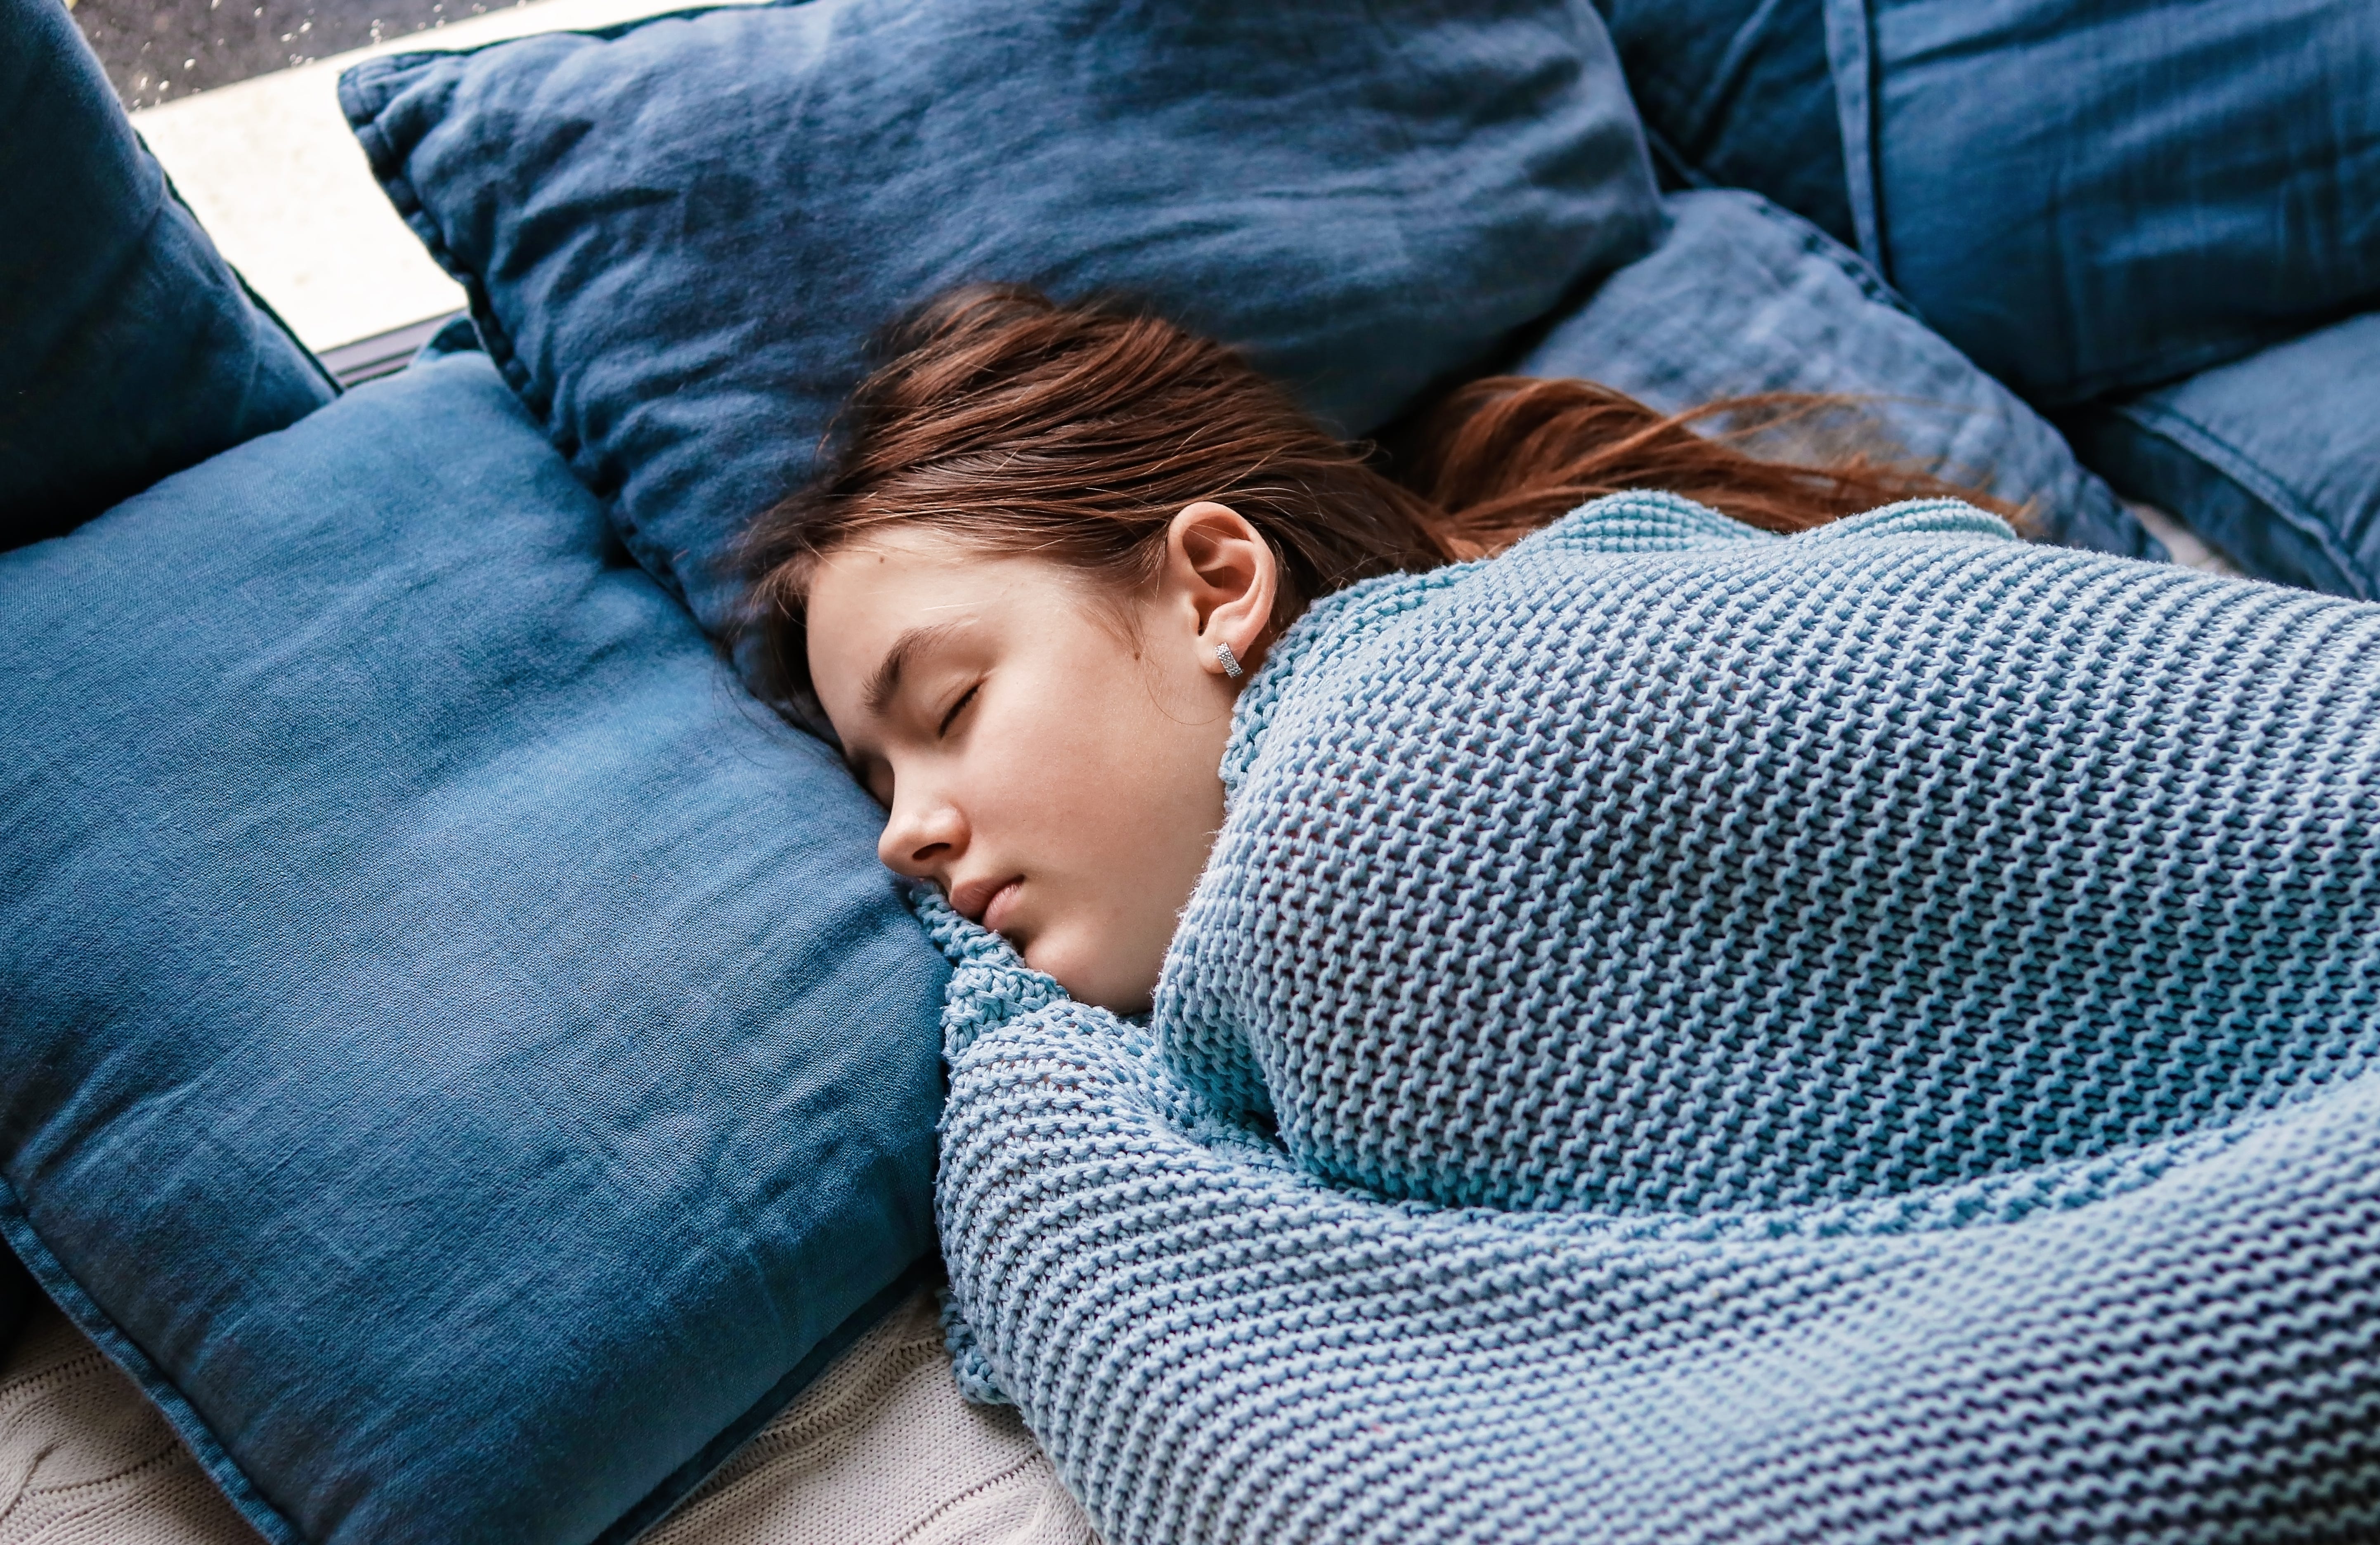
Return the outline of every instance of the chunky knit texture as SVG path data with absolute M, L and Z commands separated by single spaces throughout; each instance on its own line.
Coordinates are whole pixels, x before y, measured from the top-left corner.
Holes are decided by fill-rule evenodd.
M 1245 692 L 1224 771 L 1231 810 L 1144 1026 L 1072 1003 L 990 934 L 926 906 L 953 960 L 940 1223 L 973 1359 L 1015 1401 L 1109 1541 L 2368 1540 L 2380 1537 L 2380 1078 L 2366 1072 L 2380 1043 L 2380 608 L 2014 541 L 1993 518 L 1951 503 L 1912 504 L 1777 540 L 1666 495 L 1624 495 L 1590 505 L 1494 561 L 1364 585 L 1314 607 Z

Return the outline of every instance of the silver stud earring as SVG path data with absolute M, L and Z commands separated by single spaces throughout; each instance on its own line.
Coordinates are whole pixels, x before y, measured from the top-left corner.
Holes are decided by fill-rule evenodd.
M 1245 674 L 1228 645 L 1218 645 L 1215 652 L 1227 679 L 1238 680 Z

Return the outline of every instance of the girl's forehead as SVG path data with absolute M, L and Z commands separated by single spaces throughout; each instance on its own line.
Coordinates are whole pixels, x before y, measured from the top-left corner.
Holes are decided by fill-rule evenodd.
M 848 545 L 821 560 L 808 585 L 807 642 L 812 681 L 832 712 L 845 712 L 889 694 L 867 690 L 869 684 L 892 678 L 886 662 L 906 667 L 960 639 L 984 644 L 1070 621 L 1083 600 L 1075 576 L 1049 561 L 1011 555 L 989 555 L 957 543 L 902 541 Z
M 818 562 L 808 586 L 808 610 L 813 627 L 826 615 L 840 616 L 844 626 L 870 625 L 891 630 L 964 613 L 990 616 L 1016 607 L 1080 603 L 1087 587 L 1085 578 L 1052 561 L 1029 555 L 999 553 L 929 529 L 878 534 L 843 545 Z M 920 618 L 922 611 L 941 614 Z
M 906 626 L 893 617 L 922 606 L 947 607 L 983 598 L 1001 588 L 980 559 L 973 563 L 953 544 L 901 538 L 844 544 L 820 561 L 809 579 L 808 609 L 815 625 L 827 614 L 843 614 L 842 626 L 892 620 L 892 627 Z

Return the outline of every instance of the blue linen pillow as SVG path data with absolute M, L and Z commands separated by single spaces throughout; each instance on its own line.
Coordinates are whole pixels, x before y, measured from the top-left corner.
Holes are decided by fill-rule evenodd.
M 1839 394 L 1864 398 L 1862 417 L 1886 433 L 1888 451 L 2014 504 L 2030 505 L 2038 534 L 2064 544 L 2157 558 L 2164 553 L 2098 478 L 2082 467 L 2058 432 L 1913 316 L 1864 261 L 1807 222 L 1748 192 L 1712 190 L 1670 195 L 1671 229 L 1655 251 L 1617 272 L 1572 310 L 1560 316 L 1517 367 L 1521 373 L 1598 380 L 1670 411 L 1722 397 L 1772 392 Z M 1772 453 L 1807 456 L 1877 446 L 1827 444 L 1840 421 L 1820 419 L 1789 426 L 1789 441 L 1805 433 L 1817 443 L 1771 444 Z
M 2356 317 L 2184 380 L 2077 414 L 2069 428 L 2082 456 L 2127 494 L 2170 510 L 2252 575 L 2363 600 L 2380 600 L 2380 311 Z
M 746 519 L 804 481 L 831 415 L 858 376 L 866 339 L 905 310 L 963 280 L 1029 281 L 1062 295 L 1121 291 L 1238 345 L 1342 429 L 1365 431 L 1555 303 L 1567 288 L 1636 255 L 1658 231 L 1658 201 L 1635 119 L 1600 22 L 1584 0 L 1335 0 L 1289 8 L 1263 0 L 1119 9 L 1102 0 L 1016 6 L 1004 0 L 816 0 L 801 6 L 711 11 L 590 34 L 538 36 L 461 55 L 412 55 L 365 62 L 342 79 L 344 107 L 394 203 L 465 288 L 491 351 L 587 484 L 608 500 L 633 552 L 716 626 L 734 592 L 713 560 Z
M 880 817 L 822 746 L 772 721 L 736 688 L 684 612 L 639 571 L 487 359 L 472 353 L 429 360 L 168 481 L 69 535 L 0 555 L 0 1234 L 71 1316 L 140 1381 L 247 1518 L 273 1541 L 625 1540 L 687 1490 L 902 1291 L 903 1271 L 929 1253 L 941 965 L 873 856 Z
M 2176 5 L 2160 0 L 1826 0 L 1829 40 L 1860 247 L 1929 323 L 2035 404 L 2059 406 L 2170 380 L 2250 353 L 2380 299 L 2380 7 L 2355 0 L 2273 0 L 2258 5 Z
M 335 395 L 331 380 L 221 258 L 135 134 L 97 60 L 58 0 L 0 0 L 0 549 L 62 532 L 128 495 L 237 443 L 293 422 Z

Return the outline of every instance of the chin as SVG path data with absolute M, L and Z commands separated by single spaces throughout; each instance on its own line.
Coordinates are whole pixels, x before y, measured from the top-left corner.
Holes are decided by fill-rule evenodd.
M 1041 939 L 1019 951 L 1027 965 L 1051 977 L 1075 1001 L 1129 1016 L 1148 1013 L 1152 1002 L 1157 974 L 1153 969 L 1144 974 L 1116 970 L 1115 947 L 1068 947 L 1064 942 Z

